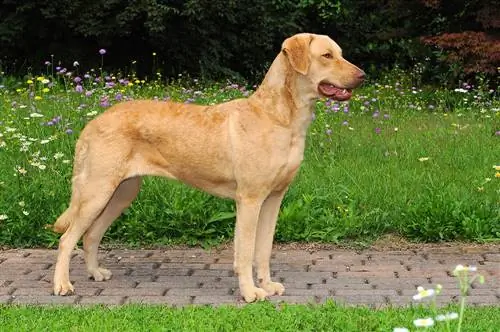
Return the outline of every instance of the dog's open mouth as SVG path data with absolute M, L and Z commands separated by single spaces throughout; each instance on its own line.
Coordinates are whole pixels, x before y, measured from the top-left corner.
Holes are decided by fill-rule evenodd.
M 323 95 L 330 98 L 340 101 L 344 101 L 350 99 L 352 95 L 352 90 L 348 89 L 340 88 L 337 87 L 332 84 L 325 82 L 321 82 L 318 87 L 319 92 Z

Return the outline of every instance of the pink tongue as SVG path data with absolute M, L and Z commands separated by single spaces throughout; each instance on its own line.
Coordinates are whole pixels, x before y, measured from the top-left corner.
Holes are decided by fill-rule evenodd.
M 319 85 L 322 93 L 327 96 L 340 100 L 346 100 L 350 98 L 351 96 L 351 91 L 347 89 L 341 89 L 334 86 L 330 84 L 326 84 L 324 83 Z

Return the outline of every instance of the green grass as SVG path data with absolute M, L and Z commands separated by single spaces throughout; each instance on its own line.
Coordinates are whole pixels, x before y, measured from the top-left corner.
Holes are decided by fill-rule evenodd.
M 396 233 L 414 241 L 442 241 L 459 240 L 488 242 L 500 240 L 500 178 L 496 177 L 495 165 L 500 165 L 500 134 L 500 102 L 496 93 L 481 87 L 465 92 L 431 88 L 414 89 L 403 80 L 396 82 L 388 77 L 383 84 L 371 83 L 358 90 L 348 105 L 319 101 L 309 133 L 304 162 L 284 201 L 276 235 L 277 241 L 314 241 L 349 244 L 365 244 L 386 233 Z M 93 84 L 91 79 L 83 79 L 83 89 L 93 92 L 91 96 L 75 92 L 75 84 L 71 79 L 58 77 L 54 86 L 43 92 L 45 85 L 34 77 L 33 83 L 0 77 L 0 139 L 0 245 L 23 247 L 57 245 L 58 236 L 44 227 L 54 222 L 67 206 L 70 192 L 71 161 L 78 133 L 88 121 L 107 108 L 100 103 L 116 103 L 117 96 L 139 98 L 164 98 L 201 103 L 217 103 L 240 97 L 251 92 L 247 87 L 228 84 L 202 83 L 194 80 L 174 81 L 166 85 L 158 81 L 122 85 L 115 79 L 116 86 L 105 88 L 101 82 Z M 191 189 L 183 185 L 157 178 L 147 178 L 138 199 L 110 229 L 104 242 L 131 245 L 155 245 L 179 243 L 211 245 L 232 239 L 234 223 L 234 204 Z
M 412 320 L 429 316 L 428 310 L 421 307 L 413 308 L 389 308 L 377 310 L 361 307 L 344 307 L 329 303 L 317 306 L 299 305 L 275 305 L 268 303 L 257 303 L 240 308 L 232 307 L 189 307 L 176 309 L 162 306 L 143 306 L 135 305 L 112 307 L 99 306 L 87 307 L 0 306 L 0 331 L 60 331 L 64 330 L 77 331 L 343 331 L 392 331 L 394 327 L 405 327 L 415 330 Z M 463 325 L 463 331 L 496 331 L 500 323 L 500 308 L 496 307 L 468 308 Z M 432 331 L 445 331 L 446 323 L 438 322 Z M 452 329 L 456 328 L 457 321 L 450 321 Z

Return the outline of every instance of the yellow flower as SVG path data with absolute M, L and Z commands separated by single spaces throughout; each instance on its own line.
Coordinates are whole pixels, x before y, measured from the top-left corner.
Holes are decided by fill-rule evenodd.
M 500 178 L 500 172 L 496 172 L 495 175 L 496 178 Z
M 500 171 L 500 165 L 494 165 L 493 167 L 496 171 Z
M 43 91 L 42 92 L 46 93 L 50 91 L 50 89 L 49 88 L 45 88 L 41 90 Z
M 33 80 L 29 79 L 25 82 L 28 84 L 33 84 Z
M 41 81 L 40 82 L 44 80 L 45 78 L 43 76 L 39 76 L 38 78 L 37 76 L 37 81 Z
M 35 96 L 34 99 L 37 100 L 42 100 L 42 97 L 40 96 Z
M 422 157 L 417 159 L 421 162 L 428 161 L 429 159 L 429 157 Z
M 20 93 L 21 91 L 22 93 L 22 89 L 18 88 L 17 90 L 16 88 L 16 92 Z
M 130 87 L 134 85 L 132 82 L 129 82 L 128 85 Z
M 138 80 L 137 78 L 135 81 L 136 84 L 139 84 L 140 82 L 139 78 Z

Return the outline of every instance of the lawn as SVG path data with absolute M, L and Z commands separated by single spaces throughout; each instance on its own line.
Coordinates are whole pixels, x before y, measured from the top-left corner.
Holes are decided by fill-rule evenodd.
M 284 200 L 275 238 L 279 242 L 308 241 L 364 245 L 387 233 L 397 234 L 413 241 L 446 241 L 459 240 L 485 242 L 500 241 L 500 102 L 496 91 L 488 89 L 485 84 L 473 87 L 466 84 L 451 90 L 412 85 L 411 80 L 402 73 L 393 73 L 379 82 L 370 82 L 356 91 L 351 101 L 342 103 L 326 100 L 318 101 L 308 138 L 304 164 Z M 66 207 L 69 200 L 73 150 L 79 133 L 86 123 L 111 105 L 127 99 L 152 98 L 204 104 L 217 103 L 249 95 L 255 87 L 229 82 L 222 83 L 207 82 L 185 77 L 167 81 L 158 76 L 153 79 L 143 80 L 130 76 L 69 73 L 60 68 L 52 77 L 50 67 L 44 75 L 28 76 L 22 80 L 0 77 L 0 245 L 19 247 L 55 247 L 58 237 L 48 227 Z M 138 199 L 108 231 L 103 242 L 132 246 L 153 246 L 180 243 L 209 246 L 232 239 L 234 223 L 234 204 L 176 183 L 157 178 L 147 178 Z
M 39 307 L 17 306 L 0 306 L 0 325 L 2 331 L 142 331 L 340 331 L 344 332 L 353 331 L 392 331 L 396 327 L 405 327 L 415 331 L 412 320 L 430 316 L 429 310 L 423 307 L 403 308 L 387 308 L 375 310 L 364 307 L 344 307 L 330 303 L 315 306 L 301 305 L 274 305 L 267 302 L 248 305 L 242 308 L 228 306 L 213 308 L 208 306 L 202 307 L 171 308 L 163 306 L 144 306 L 134 305 L 114 307 L 99 306 L 85 307 Z M 468 308 L 463 324 L 463 331 L 496 331 L 500 323 L 500 308 L 496 307 Z M 447 331 L 447 322 L 436 322 L 433 331 Z M 452 330 L 456 329 L 457 321 L 448 321 Z M 448 308 L 452 311 L 456 308 Z

